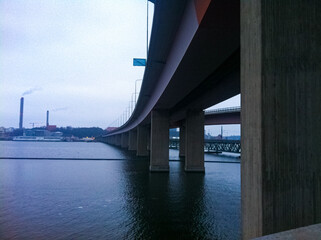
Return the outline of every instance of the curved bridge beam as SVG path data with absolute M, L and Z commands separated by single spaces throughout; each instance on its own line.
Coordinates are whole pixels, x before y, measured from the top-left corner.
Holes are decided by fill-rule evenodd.
M 117 134 L 131 130 L 141 124 L 150 124 L 150 114 L 153 109 L 169 109 L 171 123 L 185 119 L 187 109 L 204 109 L 240 93 L 239 64 L 240 31 L 239 26 L 239 0 L 221 0 L 205 1 L 204 6 L 199 6 L 197 1 L 191 0 L 156 1 L 153 25 L 148 59 L 141 90 L 135 110 L 128 122 L 109 134 Z M 229 11 L 230 15 L 222 14 Z

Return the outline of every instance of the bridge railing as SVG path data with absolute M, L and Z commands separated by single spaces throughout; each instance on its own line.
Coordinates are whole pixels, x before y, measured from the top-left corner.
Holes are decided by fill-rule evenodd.
M 226 152 L 237 153 L 241 153 L 241 145 L 240 140 L 223 140 L 225 139 L 219 140 L 209 139 L 205 139 L 204 142 L 204 151 L 210 153 L 217 153 Z M 179 149 L 179 139 L 170 139 L 169 144 L 169 148 L 172 149 Z

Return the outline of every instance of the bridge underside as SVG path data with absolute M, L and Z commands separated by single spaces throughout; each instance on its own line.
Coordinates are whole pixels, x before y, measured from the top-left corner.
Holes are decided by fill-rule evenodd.
M 164 66 L 160 79 L 159 85 L 166 85 L 166 88 L 156 87 L 153 94 L 159 97 L 153 109 L 167 109 L 170 113 L 170 125 L 176 125 L 186 118 L 186 112 L 190 109 L 197 109 L 202 110 L 228 99 L 240 93 L 240 39 L 239 16 L 240 12 L 238 0 L 232 0 L 230 1 L 212 1 L 208 6 L 207 11 L 185 50 L 184 55 L 180 56 L 182 50 L 178 50 L 169 55 L 167 60 L 168 64 Z M 186 30 L 186 25 L 190 23 L 191 16 L 183 15 L 181 25 L 178 31 L 176 42 L 174 42 L 173 47 L 182 48 L 181 45 L 186 46 L 185 39 L 190 37 L 190 30 Z M 172 65 L 177 65 L 175 72 L 171 71 Z M 150 123 L 149 115 L 144 122 Z M 228 16 L 221 12 L 227 12 L 232 13 Z M 186 10 L 187 13 L 189 6 L 187 3 Z
M 127 140 L 121 141 L 121 134 L 130 131 L 137 131 L 137 155 L 146 155 L 151 151 L 151 170 L 168 171 L 168 127 L 173 126 L 180 126 L 182 150 L 179 155 L 185 155 L 185 170 L 190 171 L 204 171 L 204 123 L 216 123 L 203 115 L 203 109 L 225 100 L 241 92 L 242 110 L 241 114 L 242 146 L 241 182 L 242 194 L 242 231 L 243 239 L 248 239 L 293 228 L 321 222 L 321 93 L 321 47 L 320 43 L 321 33 L 319 29 L 321 5 L 319 0 L 304 1 L 296 0 L 250 0 L 242 1 L 234 0 L 222 0 L 202 1 L 209 4 L 200 23 L 195 10 L 195 3 L 200 1 L 172 1 L 155 1 L 155 13 L 149 53 L 142 88 L 136 108 L 132 116 L 126 124 L 104 138 L 106 142 L 127 146 Z

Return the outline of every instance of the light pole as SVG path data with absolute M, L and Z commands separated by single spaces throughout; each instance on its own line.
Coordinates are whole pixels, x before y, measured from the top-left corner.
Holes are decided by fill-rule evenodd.
M 134 101 L 133 96 L 134 98 L 136 93 L 132 93 L 131 100 L 131 113 L 133 113 L 135 106 L 134 105 Z
M 130 117 L 130 101 L 129 104 L 127 108 L 128 115 L 127 120 L 127 122 Z
M 136 107 L 137 99 L 137 83 L 138 81 L 142 81 L 144 79 L 138 79 L 136 80 L 135 81 L 135 105 Z
M 149 26 L 148 21 L 149 14 L 148 1 L 150 0 L 146 0 L 147 8 L 147 31 L 145 32 L 147 32 L 146 47 L 146 60 L 147 62 L 148 54 L 148 28 Z

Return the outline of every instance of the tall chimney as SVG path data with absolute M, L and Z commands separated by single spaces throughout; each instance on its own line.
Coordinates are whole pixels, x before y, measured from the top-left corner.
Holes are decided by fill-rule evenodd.
M 49 111 L 47 109 L 47 114 L 46 123 L 46 127 L 50 126 L 49 125 Z
M 21 97 L 20 102 L 20 113 L 19 124 L 19 128 L 22 129 L 23 127 L 23 111 L 24 103 L 24 99 L 25 98 Z

